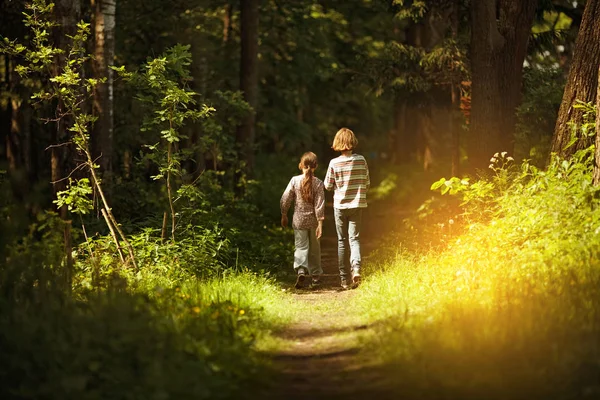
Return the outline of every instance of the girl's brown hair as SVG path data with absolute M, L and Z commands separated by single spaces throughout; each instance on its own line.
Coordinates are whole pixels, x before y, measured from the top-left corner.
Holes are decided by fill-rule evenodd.
M 358 145 L 358 141 L 355 135 L 350 129 L 346 128 L 341 128 L 336 134 L 333 142 L 332 149 L 336 151 L 344 151 L 353 150 Z
M 299 165 L 299 169 L 302 170 L 308 168 L 308 171 L 304 174 L 304 178 L 301 185 L 301 193 L 303 200 L 309 203 L 312 203 L 314 198 L 313 193 L 313 170 L 316 169 L 318 160 L 316 154 L 312 152 L 307 152 L 302 155 Z

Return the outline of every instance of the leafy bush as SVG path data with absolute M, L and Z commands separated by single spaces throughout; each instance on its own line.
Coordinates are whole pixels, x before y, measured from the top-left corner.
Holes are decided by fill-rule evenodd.
M 208 263 L 212 235 L 196 231 L 196 242 L 182 242 L 175 245 L 160 245 L 149 231 L 134 237 L 137 253 L 144 262 L 138 271 L 123 268 L 114 257 L 113 243 L 107 238 L 97 239 L 80 247 L 93 250 L 94 258 L 75 253 L 78 265 L 72 293 L 65 275 L 62 221 L 52 214 L 41 217 L 28 236 L 14 243 L 0 262 L 0 350 L 2 357 L 0 368 L 0 399 L 46 398 L 51 399 L 207 398 L 242 398 L 247 387 L 262 386 L 269 373 L 269 366 L 255 349 L 257 339 L 284 322 L 289 303 L 271 280 L 246 272 L 226 274 L 222 271 L 219 278 L 201 280 L 195 279 L 196 271 L 182 267 L 194 268 L 195 248 L 201 262 Z M 178 268 L 162 272 L 158 267 L 168 268 L 175 257 L 180 257 Z

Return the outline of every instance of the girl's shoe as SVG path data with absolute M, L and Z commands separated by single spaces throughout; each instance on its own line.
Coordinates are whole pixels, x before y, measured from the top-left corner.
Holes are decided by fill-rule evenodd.
M 312 277 L 312 286 L 319 286 L 321 283 L 321 277 L 317 275 Z
M 341 277 L 341 288 L 345 290 L 349 288 L 349 286 L 345 277 Z
M 295 288 L 298 289 L 302 288 L 304 286 L 304 282 L 306 278 L 306 276 L 303 270 L 300 270 L 298 273 L 295 285 Z

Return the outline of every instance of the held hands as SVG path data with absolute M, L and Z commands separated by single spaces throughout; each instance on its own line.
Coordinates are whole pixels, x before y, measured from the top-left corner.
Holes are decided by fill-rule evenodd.
M 288 219 L 287 215 L 282 215 L 281 218 L 281 226 L 285 228 L 286 226 L 287 228 L 288 223 Z

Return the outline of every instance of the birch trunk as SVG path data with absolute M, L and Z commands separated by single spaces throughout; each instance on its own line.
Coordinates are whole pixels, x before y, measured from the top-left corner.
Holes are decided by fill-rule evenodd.
M 94 156 L 98 161 L 101 171 L 105 173 L 112 170 L 113 137 L 114 123 L 113 71 L 110 67 L 114 65 L 116 0 L 96 0 L 95 7 L 94 30 L 95 41 L 94 58 L 94 69 L 95 77 L 99 79 L 105 79 L 104 83 L 97 85 L 94 96 L 94 115 L 98 118 L 94 126 L 92 137 L 92 148 Z

